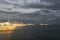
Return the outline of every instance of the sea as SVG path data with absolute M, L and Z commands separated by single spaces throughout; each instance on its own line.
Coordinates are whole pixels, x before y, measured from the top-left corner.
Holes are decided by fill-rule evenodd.
M 4 31 L 0 31 L 0 40 L 60 40 L 60 25 L 49 25 L 43 26 L 39 25 L 35 25 L 33 26 L 29 26 L 17 27 L 16 29 L 12 30 L 10 30 L 10 32 L 6 30 Z

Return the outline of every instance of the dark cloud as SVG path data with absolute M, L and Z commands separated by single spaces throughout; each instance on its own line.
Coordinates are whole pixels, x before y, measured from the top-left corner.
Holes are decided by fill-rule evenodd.
M 57 4 L 47 7 L 47 8 L 55 10 L 60 10 L 60 3 L 55 3 Z
M 0 11 L 1 15 L 2 13 L 6 14 L 5 17 L 8 15 L 9 15 L 9 14 L 13 16 L 13 20 L 21 21 L 25 22 L 29 23 L 27 22 L 34 23 L 40 23 L 44 22 L 42 23 L 46 22 L 44 23 L 50 23 L 57 18 L 60 17 L 60 16 L 57 15 L 60 15 L 60 14 L 57 13 L 59 12 L 55 12 L 45 9 L 43 10 L 37 11 L 32 13 L 22 14 L 21 14 L 17 12 L 12 12 Z M 15 15 L 16 14 L 18 15 Z M 5 18 L 5 19 L 6 19 L 7 18 Z M 54 24 L 54 23 L 53 22 L 53 24 Z
M 26 6 L 22 6 L 20 7 L 27 8 L 40 8 L 41 7 L 40 4 L 30 4 Z
M 60 0 L 41 0 L 41 2 L 39 4 L 38 2 L 34 3 L 33 2 L 31 3 L 27 3 L 23 5 L 22 5 L 15 3 L 10 3 L 6 1 L 2 0 L 0 0 L 0 3 L 12 5 L 17 6 L 13 8 L 19 7 L 26 8 L 43 8 L 56 10 L 60 10 Z
M 49 6 L 42 5 L 36 4 L 29 5 L 27 6 L 22 6 L 25 8 L 43 8 L 55 10 L 60 10 L 60 4 L 59 3 Z
M 0 3 L 5 4 L 11 4 L 3 0 L 0 0 Z
M 6 6 L 11 5 L 12 5 L 20 7 L 20 5 L 18 4 L 10 3 L 6 1 L 2 0 L 0 0 L 0 4 L 9 4 Z
M 51 21 L 51 24 L 58 25 L 60 25 L 60 17 L 55 18 L 57 19 Z
M 3 3 L 4 4 L 14 5 L 13 7 L 17 9 L 16 7 L 14 7 L 14 6 L 25 8 L 27 9 L 27 8 L 32 8 L 33 9 L 33 8 L 37 8 L 38 9 L 38 8 L 41 9 L 40 11 L 37 11 L 33 13 L 22 14 L 21 12 L 8 12 L 8 11 L 0 11 L 1 15 L 3 12 L 4 14 L 11 14 L 12 15 L 13 14 L 14 15 L 14 14 L 18 14 L 18 15 L 15 15 L 14 19 L 21 21 L 20 20 L 23 20 L 24 22 L 29 22 L 30 21 L 31 23 L 34 22 L 34 23 L 40 23 L 40 22 L 44 22 L 44 21 L 46 22 L 49 23 L 49 22 L 52 22 L 52 20 L 54 20 L 53 24 L 57 22 L 60 20 L 60 18 L 57 19 L 57 17 L 60 17 L 59 15 L 60 11 L 59 11 L 59 13 L 58 12 L 55 12 L 53 10 L 60 10 L 60 0 L 41 0 L 41 2 L 40 3 L 31 3 L 29 4 L 28 3 L 26 5 L 14 4 L 14 3 L 9 3 L 10 2 L 2 1 L 2 0 L 0 1 L 0 3 Z M 9 8 L 5 8 L 6 9 L 11 11 L 12 9 Z M 44 9 L 48 9 L 48 10 L 44 10 Z M 57 19 L 58 21 L 55 20 Z M 52 9 L 51 11 L 50 9 Z M 7 5 L 8 6 L 8 5 Z M 4 8 L 3 8 L 4 9 Z M 43 10 L 42 10 L 43 9 Z M 20 13 L 21 13 L 21 14 Z M 5 16 L 6 17 L 6 16 Z M 56 22 L 55 21 L 56 21 Z M 59 24 L 59 23 L 58 23 Z
M 46 9 L 52 9 L 52 10 L 60 10 L 60 0 L 42 0 L 40 4 L 37 3 L 31 3 L 31 4 L 25 6 L 21 6 L 25 8 L 46 8 Z M 45 2 L 43 3 L 43 2 Z M 51 4 L 51 3 L 53 3 Z M 45 3 L 45 4 L 44 4 Z M 53 5 L 52 5 L 53 4 Z
M 9 14 L 19 14 L 19 12 L 10 12 L 4 11 L 0 11 L 0 13 Z
M 40 0 L 43 1 L 48 2 L 59 3 L 60 1 L 60 0 Z

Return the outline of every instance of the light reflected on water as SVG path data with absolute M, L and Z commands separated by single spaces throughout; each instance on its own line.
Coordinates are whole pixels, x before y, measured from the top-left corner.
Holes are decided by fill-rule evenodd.
M 0 39 L 3 40 L 13 40 L 11 39 L 13 31 L 16 30 L 17 26 L 19 28 L 21 28 L 28 25 L 33 25 L 31 24 L 24 24 L 20 23 L 22 24 L 16 23 L 9 24 L 11 23 L 8 22 L 4 22 L 6 23 L 0 23 Z
M 44 26 L 43 25 L 47 26 L 49 24 L 40 24 L 40 25 Z

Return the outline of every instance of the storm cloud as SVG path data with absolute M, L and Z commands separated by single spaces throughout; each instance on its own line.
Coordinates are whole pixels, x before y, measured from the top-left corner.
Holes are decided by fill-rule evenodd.
M 30 21 L 32 23 L 40 23 L 45 21 L 45 23 L 50 23 L 54 20 L 55 20 L 60 17 L 60 0 L 0 0 L 0 16 L 1 16 L 4 18 L 0 18 L 1 19 L 7 19 L 8 16 L 12 15 L 14 19 L 20 20 L 25 22 L 29 22 Z
M 22 8 L 26 8 L 26 9 L 30 8 L 34 9 L 33 8 L 41 9 L 40 8 L 48 9 L 57 10 L 59 10 L 60 8 L 59 4 L 60 6 L 60 0 L 0 0 L 0 4 L 5 5 L 6 5 L 8 9 L 9 5 L 11 10 L 12 9 L 19 8 L 17 9 Z
M 28 5 L 22 7 L 25 7 L 36 8 L 42 8 L 55 10 L 60 10 L 60 0 L 41 0 L 40 3 L 31 3 Z

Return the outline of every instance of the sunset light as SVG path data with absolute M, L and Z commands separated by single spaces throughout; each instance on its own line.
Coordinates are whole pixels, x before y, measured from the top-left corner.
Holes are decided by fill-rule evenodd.
M 6 31 L 10 30 L 8 31 L 12 30 L 13 32 L 17 27 L 21 27 L 29 25 L 35 25 L 33 24 L 26 24 L 22 23 L 18 24 L 20 23 L 14 23 L 6 22 L 4 23 L 0 23 L 0 31 L 6 30 Z

